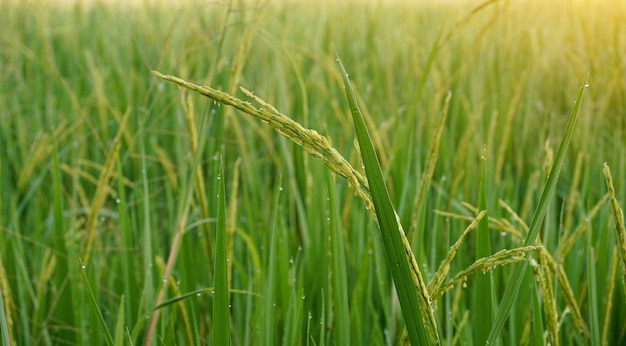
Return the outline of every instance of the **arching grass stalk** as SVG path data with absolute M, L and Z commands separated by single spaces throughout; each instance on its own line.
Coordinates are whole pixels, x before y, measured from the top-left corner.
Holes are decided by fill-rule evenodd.
M 351 112 L 372 197 L 384 247 L 387 263 L 395 285 L 410 341 L 415 345 L 425 345 L 438 343 L 438 336 L 437 327 L 431 307 L 432 302 L 411 248 L 393 205 L 383 177 L 382 170 L 373 143 L 358 105 L 348 74 L 337 55 L 344 81 L 344 85 Z
M 330 170 L 347 179 L 354 192 L 366 203 L 366 208 L 376 216 L 380 225 L 387 256 L 387 261 L 394 277 L 411 342 L 415 344 L 426 344 L 437 343 L 438 337 L 437 329 L 427 288 L 415 260 L 408 241 L 404 235 L 404 231 L 392 206 L 388 196 L 379 164 L 375 156 L 373 146 L 367 139 L 365 124 L 356 105 L 356 98 L 345 73 L 348 100 L 352 110 L 360 146 L 367 172 L 374 185 L 371 191 L 366 179 L 335 149 L 331 145 L 331 141 L 314 130 L 308 129 L 281 113 L 271 105 L 244 88 L 240 89 L 258 104 L 257 108 L 251 103 L 210 87 L 193 84 L 177 77 L 163 74 L 157 71 L 151 71 L 155 76 L 167 80 L 260 119 L 275 129 L 282 135 L 325 163 Z
M 540 228 L 548 209 L 548 204 L 552 199 L 570 141 L 573 135 L 574 129 L 585 89 L 589 86 L 588 75 L 581 87 L 574 107 L 567 123 L 564 135 L 560 144 L 553 164 L 550 170 L 548 178 L 545 184 L 536 210 L 533 216 L 528 233 L 522 245 L 527 246 L 533 245 L 539 233 Z M 491 345 L 495 344 L 500 335 L 506 321 L 516 301 L 529 261 L 528 260 L 517 264 L 511 277 L 507 285 L 492 327 L 486 343 Z

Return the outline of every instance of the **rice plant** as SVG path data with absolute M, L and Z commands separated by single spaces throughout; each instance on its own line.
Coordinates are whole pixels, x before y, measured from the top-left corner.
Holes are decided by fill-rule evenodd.
M 489 344 L 616 345 L 626 343 L 626 239 L 623 216 L 626 135 L 624 60 L 626 8 L 620 1 L 525 2 L 520 0 L 441 2 L 356 2 L 233 1 L 211 2 L 64 5 L 1 1 L 0 105 L 0 337 L 6 345 L 109 344 L 265 344 L 304 345 Z

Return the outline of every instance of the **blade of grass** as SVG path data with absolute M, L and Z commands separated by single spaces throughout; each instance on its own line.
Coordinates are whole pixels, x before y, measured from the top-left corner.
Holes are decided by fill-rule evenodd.
M 333 299 L 333 312 L 335 327 L 334 327 L 337 345 L 350 345 L 350 323 L 349 316 L 347 279 L 345 255 L 344 253 L 345 249 L 343 242 L 343 235 L 334 178 L 329 170 L 327 174 L 329 201 L 330 225 L 331 259 L 332 271 L 331 280 Z
M 472 315 L 474 321 L 481 321 L 474 327 L 474 345 L 483 345 L 487 339 L 493 320 L 494 311 L 492 303 L 494 296 L 492 278 L 492 270 L 482 275 L 475 276 L 475 285 L 473 289 L 473 304 Z M 475 254 L 477 259 L 489 256 L 491 252 L 490 235 L 489 234 L 488 215 L 479 222 L 476 234 L 476 249 Z M 482 168 L 480 186 L 479 209 L 487 211 L 486 182 L 486 159 L 484 155 L 481 158 Z
M 560 144 L 547 180 L 543 189 L 538 205 L 531 222 L 529 231 L 524 241 L 524 246 L 528 246 L 534 244 L 546 213 L 548 205 L 554 194 L 557 183 L 574 129 L 585 89 L 588 87 L 588 73 L 584 82 L 580 89 L 575 105 L 571 113 L 567 123 L 564 136 Z M 491 345 L 495 343 L 500 334 L 517 298 L 524 274 L 528 265 L 528 259 L 523 262 L 516 265 L 507 285 L 500 305 L 486 343 Z
M 126 296 L 122 295 L 120 301 L 115 329 L 115 345 L 123 345 L 124 334 L 125 316 L 125 297 Z
M 432 140 L 428 156 L 429 157 L 420 182 L 419 191 L 415 199 L 413 206 L 413 213 L 411 220 L 411 224 L 407 235 L 408 239 L 413 239 L 413 235 L 417 233 L 416 237 L 419 242 L 423 242 L 424 238 L 423 230 L 426 217 L 426 205 L 428 201 L 428 192 L 431 186 L 433 174 L 438 160 L 439 150 L 441 138 L 446 121 L 450 102 L 452 94 L 448 91 L 444 103 Z M 419 253 L 416 255 L 421 258 Z
M 543 336 L 543 323 L 541 311 L 541 305 L 538 297 L 539 293 L 536 289 L 531 295 L 532 299 L 532 317 L 531 324 L 533 345 L 544 345 Z
M 411 343 L 415 345 L 426 345 L 438 343 L 438 335 L 431 309 L 423 310 L 418 293 L 423 294 L 421 298 L 429 302 L 428 294 L 418 288 L 426 285 L 416 282 L 421 275 L 405 236 L 399 227 L 399 223 L 386 186 L 375 150 L 364 120 L 356 101 L 356 97 L 347 73 L 337 54 L 337 59 L 343 76 L 347 98 L 349 103 L 369 185 L 385 251 L 387 261 L 395 286 Z
M 278 255 L 277 253 L 279 232 L 278 225 L 280 197 L 280 187 L 282 183 L 282 175 L 280 175 L 277 180 L 274 197 L 272 203 L 272 218 L 271 233 L 269 241 L 269 255 L 265 266 L 266 272 L 266 286 L 265 317 L 265 321 L 261 320 L 265 325 L 262 330 L 261 339 L 267 345 L 274 345 L 276 337 L 275 321 L 276 317 L 276 303 L 277 299 L 276 294 L 278 283 L 277 284 L 278 268 L 276 263 Z
M 592 235 L 593 231 L 590 223 L 589 229 L 587 233 L 586 260 L 586 270 L 588 290 L 587 293 L 588 317 L 590 333 L 590 345 L 600 345 L 600 329 L 598 317 L 599 317 L 596 272 L 595 248 L 593 245 Z
M 130 321 L 134 321 L 139 311 L 139 289 L 137 280 L 135 276 L 136 264 L 134 258 L 137 254 L 133 251 L 124 251 L 122 255 L 124 258 L 124 263 L 122 267 L 125 303 L 126 307 L 125 315 Z M 131 221 L 129 213 L 129 207 L 125 188 L 123 184 L 123 178 L 122 161 L 118 155 L 117 169 L 118 177 L 118 184 L 116 201 L 122 242 L 124 248 L 133 249 L 135 242 L 133 233 L 134 229 L 131 225 Z
M 57 254 L 56 258 L 57 264 L 55 268 L 54 279 L 58 291 L 59 299 L 58 303 L 61 308 L 54 311 L 55 318 L 69 325 L 75 325 L 74 303 L 71 286 L 67 284 L 73 277 L 70 271 L 70 264 L 68 260 L 68 252 L 65 244 L 66 230 L 63 219 L 63 191 L 61 185 L 61 173 L 58 156 L 58 150 L 53 150 L 52 157 L 52 171 L 53 203 L 54 225 L 54 248 Z M 59 337 L 68 342 L 76 342 L 76 333 L 69 329 L 61 329 L 59 332 Z
M 214 280 L 215 294 L 214 292 L 213 311 L 214 331 L 213 336 L 215 345 L 230 345 L 230 316 L 228 284 L 227 257 L 226 223 L 225 204 L 225 188 L 223 170 L 223 158 L 220 156 L 217 180 L 218 178 L 217 227 L 216 244 L 214 268 L 215 275 Z
M 182 186 L 182 195 L 177 206 L 176 217 L 176 228 L 165 270 L 163 275 L 166 279 L 170 277 L 180 249 L 183 234 L 187 224 L 188 212 L 192 200 L 195 177 L 198 171 L 197 168 L 200 163 L 204 149 L 206 129 L 208 121 L 208 116 L 204 116 L 199 131 L 200 137 L 198 141 L 198 146 L 193 154 L 192 162 L 190 163 L 188 177 Z M 143 345 L 151 345 L 151 341 L 156 329 L 156 325 L 159 318 L 160 310 L 153 310 L 145 340 Z M 161 285 L 157 299 L 154 305 L 157 306 L 165 299 L 166 285 Z
M 105 320 L 100 309 L 99 308 L 97 300 L 93 292 L 85 271 L 86 271 L 86 267 L 84 263 L 81 258 L 80 263 L 81 267 L 81 271 L 84 281 L 86 288 L 87 288 L 92 306 L 98 317 L 100 323 L 104 332 L 105 341 L 107 345 L 111 346 L 115 345 L 113 338 L 108 328 Z

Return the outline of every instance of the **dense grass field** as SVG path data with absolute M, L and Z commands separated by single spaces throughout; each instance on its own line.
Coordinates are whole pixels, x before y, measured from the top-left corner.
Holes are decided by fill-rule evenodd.
M 626 345 L 626 236 L 619 207 L 626 204 L 626 5 L 620 0 L 532 1 L 520 0 L 445 2 L 248 2 L 201 1 L 175 6 L 140 4 L 132 7 L 0 2 L 0 325 L 2 345 L 173 345 L 202 344 L 267 345 L 393 345 L 423 341 L 445 345 L 479 345 L 488 340 L 503 345 Z M 211 99 L 152 74 L 153 70 L 217 90 Z M 391 205 L 395 208 L 407 242 L 402 243 Z M 362 119 L 371 139 L 357 126 Z M 353 83 L 349 85 L 337 55 Z M 298 127 L 277 112 L 302 125 Z

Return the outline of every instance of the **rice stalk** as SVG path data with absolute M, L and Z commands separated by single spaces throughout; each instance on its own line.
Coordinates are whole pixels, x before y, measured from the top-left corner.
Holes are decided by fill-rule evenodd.
M 120 147 L 122 142 L 121 138 L 126 128 L 129 116 L 132 113 L 130 108 L 128 108 L 121 122 L 117 133 L 112 142 L 110 150 L 106 157 L 104 166 L 98 179 L 94 196 L 90 204 L 91 210 L 85 226 L 86 234 L 86 238 L 84 242 L 82 259 L 85 263 L 89 263 L 89 259 L 91 254 L 91 250 L 96 234 L 96 227 L 98 219 L 98 215 L 105 201 L 109 187 L 109 180 L 114 171 L 114 167 Z
M 164 279 L 170 277 L 177 259 L 186 225 L 189 214 L 188 211 L 190 207 L 193 193 L 193 188 L 195 180 L 195 176 L 198 172 L 197 167 L 199 166 L 204 149 L 205 130 L 208 120 L 205 116 L 198 132 L 200 135 L 196 151 L 192 153 L 192 160 L 189 167 L 189 175 L 181 188 L 182 194 L 177 204 L 175 228 L 170 250 L 164 272 Z M 149 324 L 143 345 L 150 346 L 152 341 L 160 314 L 160 310 L 153 310 L 149 320 Z M 165 300 L 166 290 L 166 285 L 161 285 L 154 306 L 158 306 Z M 151 246 L 146 246 L 146 251 L 151 250 Z M 151 232 L 147 228 L 146 231 Z M 149 240 L 147 235 L 146 240 Z M 144 175 L 144 182 L 146 178 Z M 144 198 L 146 200 L 147 194 Z
M 525 84 L 525 78 L 517 83 L 516 87 L 513 92 L 513 97 L 509 104 L 509 107 L 507 111 L 502 129 L 502 134 L 496 159 L 495 178 L 495 186 L 499 185 L 502 179 L 502 172 L 507 155 L 506 152 L 508 148 L 512 130 L 513 130 L 513 120 L 521 100 L 522 90 L 526 83 Z
M 432 297 L 433 293 L 439 290 L 445 279 L 450 269 L 450 264 L 454 258 L 463 241 L 468 234 L 477 227 L 479 223 L 486 214 L 487 212 L 485 210 L 478 212 L 478 214 L 472 221 L 465 229 L 454 244 L 450 248 L 446 256 L 433 276 L 428 285 L 428 290 Z
M 186 97 L 184 93 L 181 93 L 181 98 L 180 102 L 183 110 L 183 117 L 185 121 L 189 135 L 189 144 L 191 149 L 191 153 L 195 153 L 197 151 L 199 138 L 196 123 L 194 119 L 195 107 L 192 99 L 190 95 Z M 200 211 L 203 219 L 207 220 L 210 219 L 209 208 L 209 203 L 206 194 L 206 187 L 202 165 L 197 165 L 196 169 L 197 171 L 194 177 L 194 194 L 199 205 Z M 204 239 L 206 242 L 206 252 L 208 258 L 213 258 L 213 247 L 211 243 L 211 234 L 208 222 L 204 223 L 201 227 L 204 232 Z
M 570 193 L 567 199 L 566 205 L 566 209 L 563 224 L 563 228 L 564 232 L 561 238 L 565 238 L 570 227 L 571 222 L 575 204 L 578 198 L 580 198 L 580 193 L 577 189 L 579 185 L 582 176 L 583 170 L 582 170 L 585 157 L 583 152 L 579 152 L 576 158 L 576 161 L 571 185 L 570 186 Z
M 609 332 L 609 328 L 610 324 L 611 314 L 613 310 L 613 299 L 615 284 L 616 280 L 615 279 L 617 273 L 618 255 L 618 251 L 617 246 L 614 246 L 612 253 L 608 279 L 608 284 L 606 296 L 604 304 L 605 308 L 603 321 L 603 325 L 601 341 L 601 345 L 608 345 Z
M 543 307 L 547 325 L 547 330 L 550 335 L 551 339 L 549 343 L 556 346 L 560 345 L 558 329 L 558 315 L 552 280 L 552 274 L 547 263 L 547 252 L 543 246 L 542 249 L 539 253 L 539 263 L 531 261 L 531 265 L 535 273 L 535 277 L 538 282 L 543 299 Z
M 562 265 L 557 263 L 548 250 L 542 244 L 538 238 L 535 245 L 541 246 L 539 253 L 541 262 L 540 269 L 533 267 L 537 279 L 540 283 L 556 274 L 560 289 L 562 290 L 566 303 L 572 314 L 572 318 L 577 331 L 581 337 L 586 338 L 588 333 L 588 329 L 584 322 L 578 303 L 574 296 L 571 286 Z M 527 234 L 529 228 L 520 216 L 507 204 L 503 200 L 499 200 L 499 205 L 505 209 L 510 215 L 524 230 Z M 554 316 L 548 316 L 551 324 L 552 331 L 558 336 L 558 328 L 555 324 Z M 547 292 L 548 287 L 540 287 L 542 294 L 553 296 L 551 289 Z M 554 305 L 553 309 L 545 314 L 552 314 L 556 313 L 556 306 Z M 553 298 L 548 298 L 549 301 L 555 299 Z M 549 272 L 545 269 L 548 268 Z
M 173 295 L 176 297 L 182 296 L 177 281 L 174 277 L 165 275 L 166 269 L 166 263 L 164 262 L 162 257 L 158 256 L 155 259 L 155 263 L 163 278 L 162 286 L 169 286 Z M 186 341 L 189 345 L 193 344 L 193 334 L 191 330 L 191 325 L 188 314 L 186 308 L 181 299 L 176 301 L 176 307 L 179 312 L 181 321 L 180 322 L 183 326 Z M 154 310 L 163 306 L 162 304 L 154 308 Z
M 259 107 L 253 106 L 250 102 L 244 101 L 231 95 L 207 86 L 199 86 L 174 76 L 164 75 L 157 71 L 153 71 L 153 75 L 199 93 L 216 101 L 233 107 L 243 112 L 259 119 L 273 128 L 280 134 L 291 141 L 299 145 L 313 156 L 321 160 L 335 173 L 345 178 L 354 190 L 356 195 L 363 199 L 369 211 L 374 214 L 374 210 L 366 179 L 356 170 L 348 162 L 331 144 L 331 141 L 314 130 L 306 129 L 302 126 L 277 110 L 271 105 L 256 96 L 245 88 L 240 88 L 246 95 L 252 98 L 258 103 Z
M 561 258 L 565 258 L 566 256 L 571 250 L 575 245 L 579 238 L 584 235 L 587 230 L 589 223 L 584 221 L 568 236 L 563 236 L 561 241 L 559 245 L 559 253 Z M 610 198 L 610 194 L 606 193 L 589 211 L 586 218 L 590 221 L 593 220 L 598 213 L 604 205 Z
M 362 113 L 359 108 L 355 93 L 347 72 L 336 52 L 336 59 L 341 70 L 344 86 L 352 117 L 354 127 L 361 150 L 361 156 L 368 180 L 372 201 L 376 209 L 375 215 L 381 232 L 387 265 L 392 277 L 406 326 L 410 341 L 415 344 L 439 344 L 439 338 L 436 321 L 431 306 L 432 302 L 409 242 L 402 227 L 399 217 L 393 206 L 383 175 L 382 169 Z
M 617 239 L 617 243 L 619 255 L 621 261 L 622 275 L 622 284 L 625 294 L 626 292 L 626 231 L 623 211 L 618 202 L 615 196 L 615 190 L 611 174 L 610 168 L 606 162 L 604 165 L 603 171 L 610 197 L 610 201 L 614 217 L 615 225 L 615 235 Z
M 226 220 L 227 248 L 227 259 L 233 259 L 233 242 L 236 229 L 236 223 L 238 199 L 239 185 L 239 169 L 241 162 L 241 158 L 237 158 L 232 169 L 233 172 L 231 190 L 228 207 L 229 211 Z M 227 269 L 228 277 L 228 288 L 232 287 L 232 268 L 233 260 L 229 260 L 227 263 L 228 267 Z
M 430 187 L 435 168 L 438 160 L 439 148 L 441 138 L 448 113 L 449 105 L 452 94 L 448 92 L 445 99 L 443 108 L 440 114 L 436 129 L 432 139 L 427 162 L 420 183 L 418 190 L 419 191 L 413 203 L 413 214 L 411 220 L 411 226 L 407 235 L 407 239 L 412 239 L 416 230 L 423 229 L 423 225 L 419 225 L 419 221 L 426 219 L 421 216 L 424 214 L 423 206 L 426 200 L 427 193 Z
M 437 299 L 450 289 L 454 287 L 457 283 L 462 282 L 463 289 L 467 287 L 467 278 L 471 275 L 478 272 L 486 273 L 504 265 L 518 263 L 526 260 L 526 253 L 539 250 L 542 247 L 533 245 L 531 246 L 526 246 L 510 249 L 506 249 L 499 251 L 492 255 L 487 257 L 481 258 L 477 260 L 465 269 L 456 274 L 453 278 L 447 281 L 438 288 L 431 296 L 433 300 Z
M 560 175 L 564 160 L 572 137 L 582 101 L 585 89 L 589 86 L 588 74 L 580 88 L 574 107 L 571 112 L 561 141 L 547 179 L 543 187 L 540 199 L 532 218 L 527 236 L 525 237 L 523 245 L 528 246 L 534 244 L 548 209 L 549 203 L 554 195 L 556 184 Z M 507 284 L 492 327 L 487 342 L 492 345 L 500 336 L 503 327 L 511 312 L 514 305 L 517 300 L 520 288 L 522 284 L 524 275 L 529 261 L 525 261 L 516 265 L 510 279 Z

